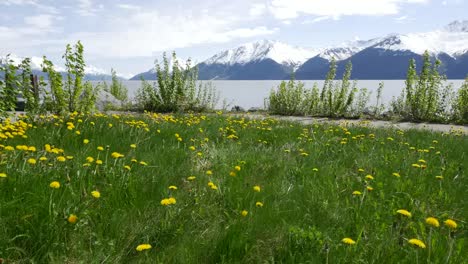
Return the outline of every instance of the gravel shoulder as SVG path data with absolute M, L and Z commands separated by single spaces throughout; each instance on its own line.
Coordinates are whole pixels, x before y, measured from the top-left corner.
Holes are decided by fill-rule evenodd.
M 268 115 L 247 113 L 245 114 L 235 114 L 236 116 L 240 116 L 248 118 L 260 119 L 269 118 L 273 118 L 281 120 L 296 122 L 306 125 L 312 124 L 327 123 L 346 125 L 353 126 L 353 125 L 366 126 L 378 128 L 389 128 L 405 130 L 409 130 L 413 129 L 420 130 L 428 130 L 436 132 L 444 132 L 448 133 L 452 132 L 456 132 L 464 134 L 468 134 L 468 126 L 466 125 L 441 124 L 429 123 L 396 122 L 389 121 L 375 120 L 349 119 L 338 119 L 320 118 L 310 117 L 288 116 L 284 116 Z

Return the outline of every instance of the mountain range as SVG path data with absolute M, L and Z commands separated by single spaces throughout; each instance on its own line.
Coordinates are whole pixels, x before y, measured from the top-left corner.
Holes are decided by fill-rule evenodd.
M 93 81 L 107 81 L 111 80 L 112 76 L 111 77 L 110 71 L 106 71 L 91 65 L 86 65 L 84 69 L 85 73 L 84 80 Z M 43 59 L 42 57 L 38 57 L 32 56 L 34 57 L 30 57 L 31 61 L 31 65 L 32 73 L 41 77 L 47 78 L 47 74 L 42 71 L 42 66 L 41 66 Z M 24 58 L 10 53 L 9 58 L 12 62 L 12 63 L 17 65 L 21 63 Z M 55 70 L 61 73 L 64 77 L 66 74 L 66 69 L 60 66 L 54 65 Z M 119 76 L 118 74 L 118 78 L 122 80 L 126 80 L 125 76 Z M 2 55 L 0 58 L 5 59 L 7 57 Z
M 350 41 L 334 47 L 317 48 L 313 49 L 297 47 L 276 41 L 264 40 L 245 44 L 235 48 L 221 51 L 197 65 L 199 70 L 199 79 L 206 80 L 274 80 L 289 79 L 294 72 L 296 79 L 309 80 L 324 79 L 328 70 L 330 62 L 334 57 L 338 64 L 337 75 L 342 75 L 346 65 L 350 60 L 353 65 L 352 78 L 359 79 L 379 80 L 390 79 L 405 79 L 409 60 L 415 58 L 418 70 L 421 65 L 423 53 L 427 50 L 433 59 L 438 58 L 442 63 L 441 71 L 450 79 L 464 79 L 468 73 L 468 21 L 455 21 L 442 28 L 430 32 L 403 34 L 392 34 L 367 40 Z M 131 80 L 138 80 L 142 77 L 148 80 L 156 79 L 156 72 L 152 69 L 134 76 Z

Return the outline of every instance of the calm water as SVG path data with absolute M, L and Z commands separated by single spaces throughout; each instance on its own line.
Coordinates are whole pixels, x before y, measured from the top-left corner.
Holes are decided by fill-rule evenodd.
M 230 105 L 229 110 L 233 105 L 238 105 L 246 109 L 246 110 L 251 107 L 264 107 L 264 99 L 267 98 L 271 89 L 276 87 L 281 81 L 274 81 L 211 81 L 212 83 L 220 93 L 220 98 L 218 107 L 222 107 L 223 99 Z M 383 82 L 385 83 L 382 96 L 384 103 L 390 102 L 393 96 L 399 96 L 404 86 L 404 80 L 388 80 Z M 372 92 L 370 104 L 375 103 L 376 92 L 378 88 L 380 81 L 370 80 L 358 81 L 358 87 L 366 88 Z M 141 87 L 141 81 L 125 81 L 123 82 L 128 88 L 130 97 L 134 96 L 136 91 Z M 323 86 L 324 80 L 311 81 L 304 81 L 306 88 L 312 88 L 315 82 L 320 89 Z M 459 88 L 463 82 L 463 80 L 449 80 L 448 83 L 452 83 L 455 89 Z

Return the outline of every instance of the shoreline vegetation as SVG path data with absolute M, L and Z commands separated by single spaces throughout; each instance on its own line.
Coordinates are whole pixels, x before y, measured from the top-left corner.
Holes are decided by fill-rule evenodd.
M 24 110 L 30 114 L 85 112 L 116 110 L 141 112 L 145 111 L 156 112 L 200 112 L 213 111 L 219 99 L 219 94 L 211 82 L 198 82 L 198 68 L 193 66 L 190 58 L 183 66 L 179 63 L 174 51 L 170 61 L 164 53 L 162 62 L 155 62 L 155 73 L 158 81 L 154 84 L 142 79 L 142 85 L 133 100 L 129 100 L 127 89 L 118 78 L 115 70 L 111 70 L 112 78 L 110 87 L 105 81 L 94 86 L 88 81 L 84 82 L 84 47 L 79 41 L 73 47 L 67 44 L 64 56 L 67 73 L 63 76 L 56 71 L 52 62 L 43 57 L 43 71 L 47 73 L 50 89 L 46 89 L 46 82 L 42 79 L 37 83 L 32 82 L 30 59 L 26 58 L 17 66 L 7 59 L 0 62 L 0 116 L 4 116 L 17 108 L 19 95 L 23 98 Z M 330 68 L 321 90 L 316 83 L 312 88 L 306 88 L 303 82 L 294 80 L 294 73 L 290 81 L 284 81 L 270 92 L 269 98 L 265 98 L 265 110 L 269 113 L 278 115 L 341 118 L 369 118 L 379 120 L 398 120 L 402 121 L 468 124 L 468 77 L 457 91 L 449 84 L 444 84 L 445 76 L 439 73 L 441 65 L 439 60 L 431 60 L 429 53 L 425 52 L 420 73 L 416 72 L 415 60 L 410 60 L 404 88 L 400 96 L 396 97 L 387 105 L 382 103 L 383 81 L 377 90 L 375 105 L 367 105 L 371 94 L 367 89 L 357 87 L 357 82 L 352 80 L 352 63 L 348 63 L 341 80 L 336 80 L 337 65 L 334 59 L 330 62 Z M 227 110 L 228 105 L 224 101 L 223 110 Z M 235 105 L 233 111 L 240 110 Z

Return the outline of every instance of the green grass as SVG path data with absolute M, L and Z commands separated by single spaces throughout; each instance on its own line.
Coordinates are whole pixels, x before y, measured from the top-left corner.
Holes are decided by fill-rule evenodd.
M 466 263 L 468 248 L 466 223 L 468 208 L 467 152 L 468 144 L 467 136 L 455 131 L 446 134 L 423 131 L 401 131 L 385 129 L 371 129 L 364 126 L 303 125 L 273 120 L 252 120 L 216 115 L 190 115 L 174 116 L 149 114 L 144 116 L 93 116 L 49 117 L 0 126 L 0 172 L 7 176 L 0 178 L 0 257 L 7 263 L 254 263 L 269 262 L 292 263 L 429 263 Z M 426 244 L 425 249 L 409 245 L 408 239 L 418 238 Z M 425 223 L 426 217 L 437 217 L 441 227 L 432 227 Z M 36 151 L 6 150 L 19 145 L 34 146 Z M 103 160 L 103 164 L 84 166 L 87 157 Z M 64 151 L 61 155 L 45 151 L 45 143 Z M 450 218 L 458 223 L 457 229 L 449 229 L 443 222 Z M 161 200 L 170 197 L 176 198 L 176 204 L 163 206 Z M 141 244 L 151 244 L 151 249 L 139 252 L 135 248 Z M 412 213 L 411 218 L 398 214 L 398 209 L 405 209 Z M 340 241 L 347 236 L 357 243 L 349 246 Z M 66 220 L 72 213 L 79 217 L 75 224 Z M 61 182 L 60 188 L 54 189 L 48 186 L 53 181 Z M 102 196 L 97 200 L 90 193 L 97 189 Z M 56 161 L 58 156 L 72 156 L 65 162 Z M 110 157 L 114 151 L 125 156 L 118 159 Z M 72 122 L 76 128 L 68 130 L 66 122 Z M 26 162 L 31 158 L 38 160 L 34 166 Z M 217 191 L 207 186 L 210 181 L 217 186 Z M 426 165 L 426 168 L 414 168 L 412 164 Z M 260 186 L 260 192 L 254 191 L 253 186 Z M 196 180 L 188 181 L 188 176 L 195 176 Z M 103 146 L 105 151 L 98 151 L 97 146 Z M 257 207 L 256 202 L 262 202 L 265 206 Z M 249 211 L 245 217 L 240 213 L 244 210 Z M 48 161 L 39 161 L 40 157 L 47 157 Z M 353 195 L 353 191 L 360 191 L 362 195 Z M 366 175 L 372 175 L 374 179 L 366 179 Z M 173 184 L 178 190 L 169 190 Z M 393 176 L 397 171 L 402 177 Z

